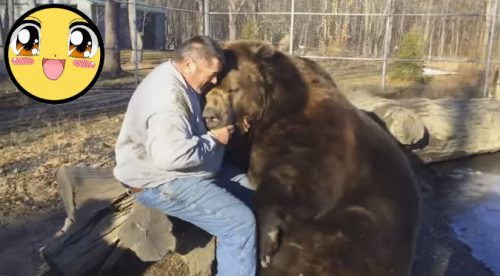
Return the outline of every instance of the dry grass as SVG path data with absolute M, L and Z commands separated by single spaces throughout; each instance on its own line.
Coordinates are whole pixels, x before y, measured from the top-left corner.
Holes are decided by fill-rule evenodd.
M 447 97 L 460 98 L 464 99 L 482 97 L 484 85 L 484 68 L 476 64 L 463 64 L 437 63 L 433 62 L 426 65 L 431 68 L 446 70 L 455 74 L 448 75 L 422 76 L 414 81 L 386 78 L 385 87 L 384 91 L 381 90 L 381 79 L 380 72 L 376 72 L 363 74 L 350 74 L 338 80 L 339 86 L 344 93 L 357 90 L 363 90 L 373 94 L 391 98 L 427 98 L 434 99 Z
M 99 116 L 87 121 L 62 121 L 47 127 L 0 135 L 0 147 L 3 157 L 0 161 L 0 206 L 0 224 L 10 224 L 21 221 L 36 213 L 45 212 L 59 207 L 58 187 L 55 176 L 61 166 L 77 165 L 95 167 L 111 167 L 114 163 L 114 146 L 117 134 L 121 125 L 122 115 L 110 116 Z

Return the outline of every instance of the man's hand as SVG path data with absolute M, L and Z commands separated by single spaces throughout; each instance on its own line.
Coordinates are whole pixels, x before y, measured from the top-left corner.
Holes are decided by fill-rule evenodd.
M 233 125 L 229 125 L 227 126 L 209 131 L 214 138 L 220 143 L 225 145 L 228 143 L 231 136 L 234 131 L 234 127 Z

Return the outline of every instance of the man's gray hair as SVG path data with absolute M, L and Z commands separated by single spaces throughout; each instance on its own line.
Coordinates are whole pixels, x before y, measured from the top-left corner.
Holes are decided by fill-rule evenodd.
M 179 47 L 175 50 L 173 58 L 174 61 L 180 61 L 187 57 L 191 57 L 198 60 L 204 60 L 210 62 L 212 58 L 216 58 L 223 64 L 225 60 L 224 53 L 221 47 L 217 41 L 210 37 L 201 35 L 198 35 L 191 38 L 186 41 Z

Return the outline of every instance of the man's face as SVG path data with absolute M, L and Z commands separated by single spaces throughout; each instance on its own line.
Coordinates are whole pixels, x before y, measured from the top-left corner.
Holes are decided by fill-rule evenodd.
M 200 92 L 205 85 L 210 84 L 217 84 L 217 76 L 220 71 L 222 67 L 222 63 L 216 58 L 212 58 L 210 61 L 204 60 L 193 61 L 195 68 L 194 74 L 192 76 L 191 85 L 195 89 Z

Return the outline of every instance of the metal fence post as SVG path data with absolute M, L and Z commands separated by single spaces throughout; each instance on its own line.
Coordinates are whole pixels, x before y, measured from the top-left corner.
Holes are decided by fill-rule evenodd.
M 493 1 L 493 7 L 491 8 L 490 17 L 491 22 L 490 26 L 488 42 L 487 47 L 488 47 L 487 51 L 486 64 L 485 76 L 484 80 L 483 95 L 485 98 L 489 96 L 489 87 L 490 75 L 492 63 L 492 59 L 493 41 L 495 32 L 495 28 L 497 13 L 498 4 L 498 0 Z M 491 85 L 495 85 L 497 84 L 493 84 Z
M 294 31 L 294 18 L 295 4 L 295 0 L 291 0 L 291 6 L 290 23 L 290 37 L 289 46 L 289 54 L 291 54 L 293 53 L 293 49 Z
M 138 77 L 139 79 L 138 72 L 139 68 L 138 50 L 138 32 L 137 27 L 138 29 L 137 22 L 137 0 L 133 0 L 134 6 L 135 17 L 134 24 L 135 28 L 134 29 L 134 34 L 135 46 L 133 50 L 135 59 L 134 61 L 135 65 L 135 87 L 139 86 L 138 85 Z
M 209 0 L 204 0 L 204 33 L 207 37 L 208 36 L 210 35 L 209 24 Z
M 388 52 L 389 52 L 391 38 L 392 24 L 392 0 L 387 0 L 386 5 L 386 9 L 385 13 L 386 19 L 386 25 L 384 41 L 383 58 L 382 78 L 381 81 L 381 91 L 384 92 L 385 90 L 385 82 L 387 67 Z

